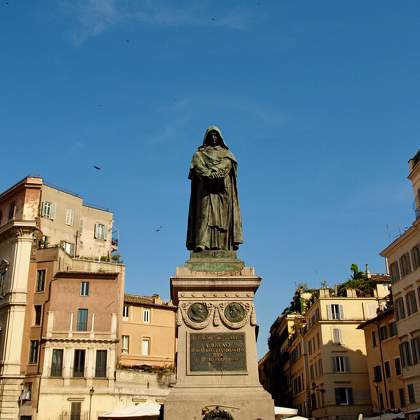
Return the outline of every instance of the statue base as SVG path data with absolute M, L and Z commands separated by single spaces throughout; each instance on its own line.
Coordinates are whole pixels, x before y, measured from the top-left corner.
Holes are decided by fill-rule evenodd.
M 171 390 L 164 404 L 164 420 L 208 420 L 212 419 L 229 420 L 274 420 L 274 404 L 272 398 L 260 385 L 258 376 L 256 342 L 256 315 L 253 300 L 262 279 L 255 274 L 254 268 L 245 267 L 242 261 L 238 260 L 234 251 L 204 251 L 191 253 L 190 258 L 183 267 L 178 267 L 175 276 L 171 278 L 171 298 L 178 307 L 177 316 L 177 383 Z

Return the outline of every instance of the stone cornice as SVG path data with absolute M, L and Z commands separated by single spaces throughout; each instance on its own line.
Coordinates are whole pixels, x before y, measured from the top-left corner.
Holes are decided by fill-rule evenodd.
M 14 185 L 4 192 L 0 194 L 0 201 L 4 201 L 8 199 L 10 196 L 15 194 L 24 188 L 41 189 L 43 182 L 42 178 L 41 177 L 33 176 L 28 176 L 23 179 Z
M 388 257 L 390 253 L 392 253 L 394 250 L 402 245 L 418 232 L 420 225 L 420 219 L 417 219 L 404 233 L 393 241 L 393 242 L 380 252 L 381 257 Z
M 80 343 L 106 343 L 115 344 L 119 342 L 119 339 L 109 338 L 110 339 L 104 338 L 93 338 L 71 337 L 48 337 L 48 338 L 44 336 L 43 338 L 42 336 L 42 341 L 46 343 L 52 342 L 73 343 L 75 342 Z
M 29 236 L 33 234 L 38 228 L 35 220 L 12 220 L 0 227 L 0 242 L 12 238 L 24 238 L 25 236 Z

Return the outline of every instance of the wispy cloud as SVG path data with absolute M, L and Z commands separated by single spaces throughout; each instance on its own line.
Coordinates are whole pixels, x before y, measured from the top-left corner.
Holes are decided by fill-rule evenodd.
M 199 1 L 188 7 L 174 6 L 169 7 L 162 0 L 81 0 L 75 1 L 63 0 L 62 4 L 73 20 L 72 39 L 75 45 L 80 45 L 88 39 L 99 35 L 115 26 L 128 23 L 136 23 L 157 26 L 187 26 L 204 27 L 209 26 L 229 28 L 235 30 L 246 30 L 248 23 L 248 18 L 243 9 L 236 9 L 219 12 Z

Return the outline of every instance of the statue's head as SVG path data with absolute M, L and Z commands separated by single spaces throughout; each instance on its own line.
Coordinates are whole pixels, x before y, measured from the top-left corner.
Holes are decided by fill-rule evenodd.
M 226 149 L 228 149 L 228 148 L 224 142 L 221 132 L 221 130 L 216 126 L 212 126 L 214 125 L 208 127 L 205 133 L 204 137 L 203 146 L 220 146 Z

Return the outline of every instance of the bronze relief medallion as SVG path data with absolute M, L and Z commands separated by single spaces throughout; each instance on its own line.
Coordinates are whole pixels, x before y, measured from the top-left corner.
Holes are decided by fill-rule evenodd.
M 187 314 L 190 320 L 197 323 L 200 323 L 206 320 L 209 314 L 209 312 L 207 306 L 203 303 L 197 302 L 189 306 L 188 310 Z
M 235 302 L 230 302 L 226 307 L 224 311 L 224 314 L 227 320 L 234 323 L 241 322 L 244 318 L 246 314 L 245 308 L 244 307 L 241 303 Z

